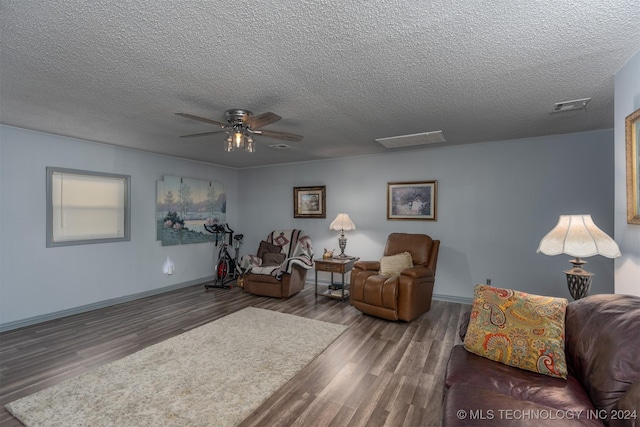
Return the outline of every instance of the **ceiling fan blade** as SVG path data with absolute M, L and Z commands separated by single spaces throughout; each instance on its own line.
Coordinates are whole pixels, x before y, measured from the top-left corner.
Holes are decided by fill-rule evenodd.
M 280 120 L 282 118 L 273 112 L 268 112 L 255 116 L 249 117 L 245 123 L 253 129 L 257 129 Z
M 220 130 L 222 131 L 215 131 L 202 133 L 185 135 L 180 136 L 180 138 L 188 138 L 197 137 L 206 136 L 219 133 L 223 133 L 227 131 Z
M 196 116 L 185 113 L 175 113 L 176 115 L 190 119 L 199 121 L 211 124 L 225 128 L 229 126 L 226 124 L 209 119 Z
M 258 131 L 262 136 L 275 138 L 294 142 L 298 142 L 302 140 L 304 136 L 288 133 L 275 131 L 265 130 Z

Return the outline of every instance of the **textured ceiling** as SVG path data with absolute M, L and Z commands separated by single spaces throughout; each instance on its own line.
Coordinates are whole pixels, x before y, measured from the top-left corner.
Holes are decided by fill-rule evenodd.
M 398 0 L 347 0 L 195 1 L 1 0 L 0 9 L 2 32 L 0 59 L 0 123 L 219 164 L 237 168 L 406 150 L 416 147 L 387 149 L 374 139 L 442 129 L 449 145 L 613 128 L 614 75 L 640 48 L 640 2 L 636 0 L 593 0 L 578 2 L 560 0 L 471 2 L 458 0 L 420 1 Z M 223 152 L 223 134 L 181 140 L 180 135 L 218 130 L 211 125 L 175 116 L 178 111 L 222 121 L 228 108 L 246 108 L 257 114 L 272 111 L 283 118 L 265 129 L 305 135 L 302 142 L 293 143 L 257 136 L 257 153 Z M 551 114 L 554 102 L 592 97 L 586 110 Z M 292 148 L 278 151 L 267 145 L 285 142 Z

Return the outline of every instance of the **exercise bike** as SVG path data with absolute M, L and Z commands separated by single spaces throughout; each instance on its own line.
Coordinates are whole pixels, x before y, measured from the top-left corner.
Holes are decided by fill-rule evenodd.
M 205 224 L 204 227 L 207 231 L 215 235 L 215 243 L 217 247 L 222 234 L 222 240 L 214 270 L 215 277 L 213 283 L 209 283 L 205 284 L 205 289 L 214 288 L 226 288 L 230 289 L 232 286 L 231 282 L 241 275 L 242 272 L 239 266 L 238 261 L 240 246 L 242 244 L 243 234 L 237 234 L 234 238 L 233 234 L 234 232 L 227 224 L 223 225 L 217 225 L 209 226 Z M 229 246 L 233 243 L 235 256 L 233 259 L 227 250 Z M 229 234 L 228 244 L 224 240 L 224 235 Z

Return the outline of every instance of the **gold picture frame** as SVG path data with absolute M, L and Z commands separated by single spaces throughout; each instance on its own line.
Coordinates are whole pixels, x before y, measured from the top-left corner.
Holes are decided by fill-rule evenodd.
M 626 178 L 627 200 L 627 223 L 632 224 L 640 224 L 640 171 L 639 167 L 640 161 L 640 108 L 625 118 L 626 161 Z
M 414 181 L 412 182 L 392 182 L 388 183 L 387 194 L 387 220 L 426 220 L 437 221 L 437 181 Z
M 317 186 L 313 187 L 294 187 L 294 191 L 293 195 L 294 199 L 294 218 L 326 218 L 326 186 Z

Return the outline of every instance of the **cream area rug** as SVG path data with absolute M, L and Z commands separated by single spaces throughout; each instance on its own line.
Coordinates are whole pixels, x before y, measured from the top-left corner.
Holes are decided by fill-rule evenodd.
M 26 426 L 208 426 L 235 426 L 333 342 L 348 327 L 267 310 L 249 307 L 81 375 L 8 404 L 6 408 Z

